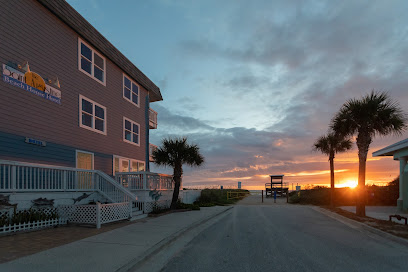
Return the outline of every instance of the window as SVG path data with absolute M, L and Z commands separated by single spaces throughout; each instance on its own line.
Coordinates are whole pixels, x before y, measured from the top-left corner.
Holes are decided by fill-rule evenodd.
M 124 75 L 123 76 L 123 96 L 125 99 L 139 107 L 139 86 L 135 83 L 128 77 Z
M 114 155 L 113 164 L 114 174 L 113 172 L 114 176 L 116 172 L 132 172 L 145 171 L 145 162 L 137 160 L 122 157 Z
M 79 70 L 106 86 L 105 76 L 106 66 L 106 62 L 104 57 L 98 53 L 82 40 L 78 38 L 78 64 Z
M 124 141 L 135 145 L 140 146 L 140 125 L 137 123 L 129 119 L 124 117 L 124 130 L 123 139 Z
M 93 170 L 94 168 L 94 153 L 78 150 L 76 150 L 76 168 L 83 169 Z
M 79 111 L 80 127 L 84 128 L 106 135 L 106 108 L 103 106 L 81 95 L 79 97 Z

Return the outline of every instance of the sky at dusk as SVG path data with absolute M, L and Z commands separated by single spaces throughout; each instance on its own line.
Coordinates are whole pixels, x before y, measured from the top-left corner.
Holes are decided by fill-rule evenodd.
M 241 181 L 246 189 L 261 189 L 271 174 L 284 174 L 288 183 L 328 185 L 330 181 L 328 157 L 312 151 L 312 146 L 316 138 L 326 133 L 331 119 L 346 100 L 364 95 L 373 90 L 386 91 L 408 113 L 408 15 L 408 1 L 258 1 L 232 0 L 178 1 L 174 0 L 140 1 L 101 1 L 67 0 L 72 6 L 156 84 L 160 87 L 164 100 L 150 104 L 158 113 L 158 129 L 150 132 L 150 142 L 159 146 L 162 137 L 187 136 L 190 141 L 199 145 L 207 163 L 201 168 L 185 168 L 183 186 L 232 186 Z M 367 166 L 367 183 L 389 182 L 398 175 L 399 164 L 390 157 L 371 157 L 372 152 L 408 137 L 408 132 L 402 135 L 375 138 L 370 148 Z M 357 149 L 355 145 L 351 151 L 335 156 L 336 182 L 340 184 L 357 180 L 358 170 Z M 152 171 L 172 173 L 169 169 L 152 167 Z

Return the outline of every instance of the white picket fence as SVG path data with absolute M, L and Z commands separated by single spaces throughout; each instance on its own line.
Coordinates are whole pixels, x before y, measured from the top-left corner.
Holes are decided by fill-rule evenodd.
M 64 220 L 60 219 L 48 219 L 50 220 L 45 220 L 33 222 L 15 224 L 11 225 L 0 226 L 0 234 L 5 234 L 15 232 L 32 230 L 50 227 L 53 227 L 59 225 L 64 224 Z
M 32 230 L 44 228 L 51 227 L 58 225 L 66 224 L 66 220 L 60 217 L 58 218 L 53 218 L 44 220 L 14 224 L 11 224 L 0 226 L 0 235 L 15 232 Z M 14 214 L 14 209 L 9 209 L 7 210 L 0 210 L 0 219 L 11 219 Z M 44 209 L 34 210 L 32 211 L 40 212 L 44 214 L 49 216 L 53 214 L 57 214 L 57 208 L 42 208 Z M 17 210 L 16 213 L 22 213 L 27 212 L 27 210 Z

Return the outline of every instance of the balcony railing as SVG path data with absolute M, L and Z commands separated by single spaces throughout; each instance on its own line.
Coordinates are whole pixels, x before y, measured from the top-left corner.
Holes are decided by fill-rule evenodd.
M 173 178 L 171 175 L 161 174 L 143 171 L 138 172 L 117 172 L 115 175 L 116 181 L 124 187 L 131 191 L 136 190 L 173 190 L 174 188 Z
M 153 151 L 157 149 L 159 147 L 155 146 L 157 145 L 149 144 L 149 161 L 152 162 L 154 161 L 152 155 Z
M 152 129 L 157 129 L 157 112 L 152 109 L 149 109 L 149 128 Z

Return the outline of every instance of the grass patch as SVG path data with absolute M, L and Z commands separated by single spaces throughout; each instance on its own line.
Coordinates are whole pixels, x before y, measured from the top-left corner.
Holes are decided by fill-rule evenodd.
M 218 205 L 221 206 L 233 204 L 242 199 L 249 194 L 249 190 L 237 189 L 205 189 L 201 191 L 201 195 L 197 201 L 194 203 L 202 207 L 209 207 Z M 228 192 L 232 192 L 241 193 L 243 195 L 233 199 L 228 199 Z

